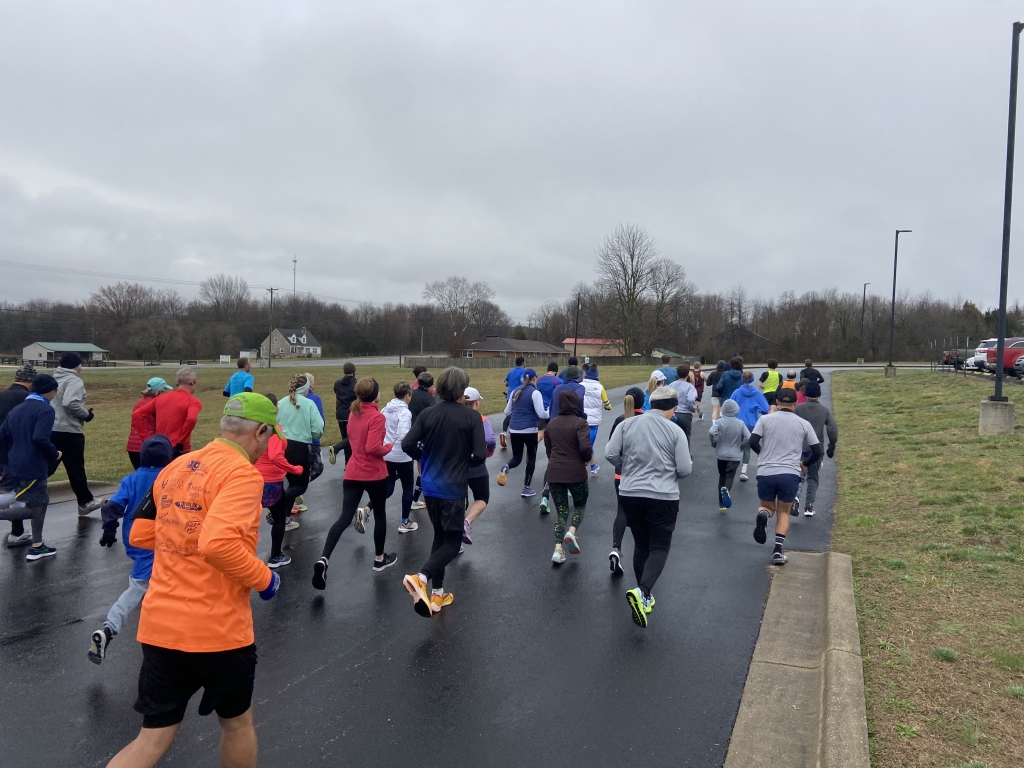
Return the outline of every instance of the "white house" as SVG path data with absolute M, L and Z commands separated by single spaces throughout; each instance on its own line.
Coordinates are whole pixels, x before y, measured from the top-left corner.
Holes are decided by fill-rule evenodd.
M 106 361 L 108 351 L 90 343 L 48 342 L 36 342 L 23 348 L 23 361 L 27 363 L 36 363 L 48 361 L 59 361 L 61 354 L 65 352 L 76 352 L 82 357 L 83 361 Z

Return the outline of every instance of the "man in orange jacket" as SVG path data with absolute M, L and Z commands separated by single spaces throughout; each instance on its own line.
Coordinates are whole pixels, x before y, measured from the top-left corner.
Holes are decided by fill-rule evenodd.
M 191 450 L 190 439 L 203 406 L 202 402 L 194 396 L 197 379 L 196 372 L 189 368 L 183 368 L 178 371 L 176 381 L 178 388 L 158 398 L 153 398 L 132 413 L 132 426 L 145 440 L 153 434 L 164 434 L 170 441 L 176 457 Z M 152 429 L 155 416 L 155 431 Z
M 154 766 L 170 747 L 192 695 L 204 688 L 199 713 L 204 716 L 216 711 L 222 728 L 221 759 L 225 766 L 256 766 L 257 742 L 250 708 L 257 658 L 249 593 L 255 589 L 265 601 L 275 596 L 281 580 L 256 554 L 264 479 L 252 464 L 264 453 L 276 425 L 276 407 L 260 394 L 242 393 L 228 400 L 220 424 L 222 437 L 170 463 L 155 480 L 151 498 L 140 503 L 130 534 L 131 545 L 155 550 L 149 591 L 143 602 L 137 637 L 144 651 L 135 710 L 144 716 L 140 735 L 109 762 L 111 768 Z

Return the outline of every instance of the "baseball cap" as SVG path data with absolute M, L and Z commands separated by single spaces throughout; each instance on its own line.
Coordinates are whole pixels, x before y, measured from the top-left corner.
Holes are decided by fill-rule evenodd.
M 477 401 L 481 401 L 482 397 L 479 391 L 475 388 L 471 387 L 466 387 L 464 394 L 464 399 L 470 402 Z
M 664 372 L 659 370 L 655 370 L 650 376 L 660 382 L 664 382 L 667 378 Z
M 791 388 L 784 388 L 779 390 L 776 399 L 780 403 L 797 403 L 797 394 L 795 389 Z
M 271 426 L 282 440 L 287 439 L 277 424 L 277 408 L 268 398 L 261 394 L 249 392 L 242 392 L 229 399 L 224 408 L 223 414 L 242 418 Z
M 143 392 L 143 394 L 151 392 L 157 392 L 167 390 L 171 390 L 172 388 L 163 378 L 157 377 L 153 377 L 147 381 L 146 388 Z

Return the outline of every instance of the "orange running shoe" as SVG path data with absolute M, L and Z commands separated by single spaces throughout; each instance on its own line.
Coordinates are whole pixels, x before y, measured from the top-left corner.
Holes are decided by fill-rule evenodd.
M 434 612 L 439 612 L 441 608 L 452 604 L 454 597 L 452 593 L 445 592 L 442 596 L 432 592 L 431 597 L 432 607 Z
M 429 593 L 426 582 L 421 579 L 418 574 L 413 574 L 404 576 L 403 585 L 407 592 L 414 597 L 414 609 L 416 613 L 428 619 L 433 613 L 432 601 L 430 600 Z

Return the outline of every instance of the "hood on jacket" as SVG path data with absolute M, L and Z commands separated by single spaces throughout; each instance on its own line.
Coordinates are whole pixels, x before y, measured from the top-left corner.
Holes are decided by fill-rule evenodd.
M 75 370 L 66 368 L 58 367 L 52 376 L 60 382 L 71 377 L 80 379 L 80 375 Z
M 580 401 L 578 395 L 573 391 L 569 390 L 561 393 L 559 399 L 559 415 L 576 415 L 580 408 Z
M 162 468 L 168 465 L 173 459 L 173 450 L 169 439 L 160 433 L 148 438 L 142 443 L 140 454 L 140 466 L 148 468 Z
M 598 372 L 595 368 L 591 368 L 586 372 L 585 379 L 594 380 L 598 380 Z
M 739 414 L 740 410 L 739 404 L 735 401 L 731 399 L 725 401 L 722 407 L 722 414 L 727 417 L 735 417 Z
M 761 391 L 752 384 L 742 384 L 736 391 L 739 396 L 748 397 L 756 397 Z
M 392 398 L 380 411 L 386 415 L 405 409 L 408 410 L 409 406 L 403 400 L 396 398 Z

